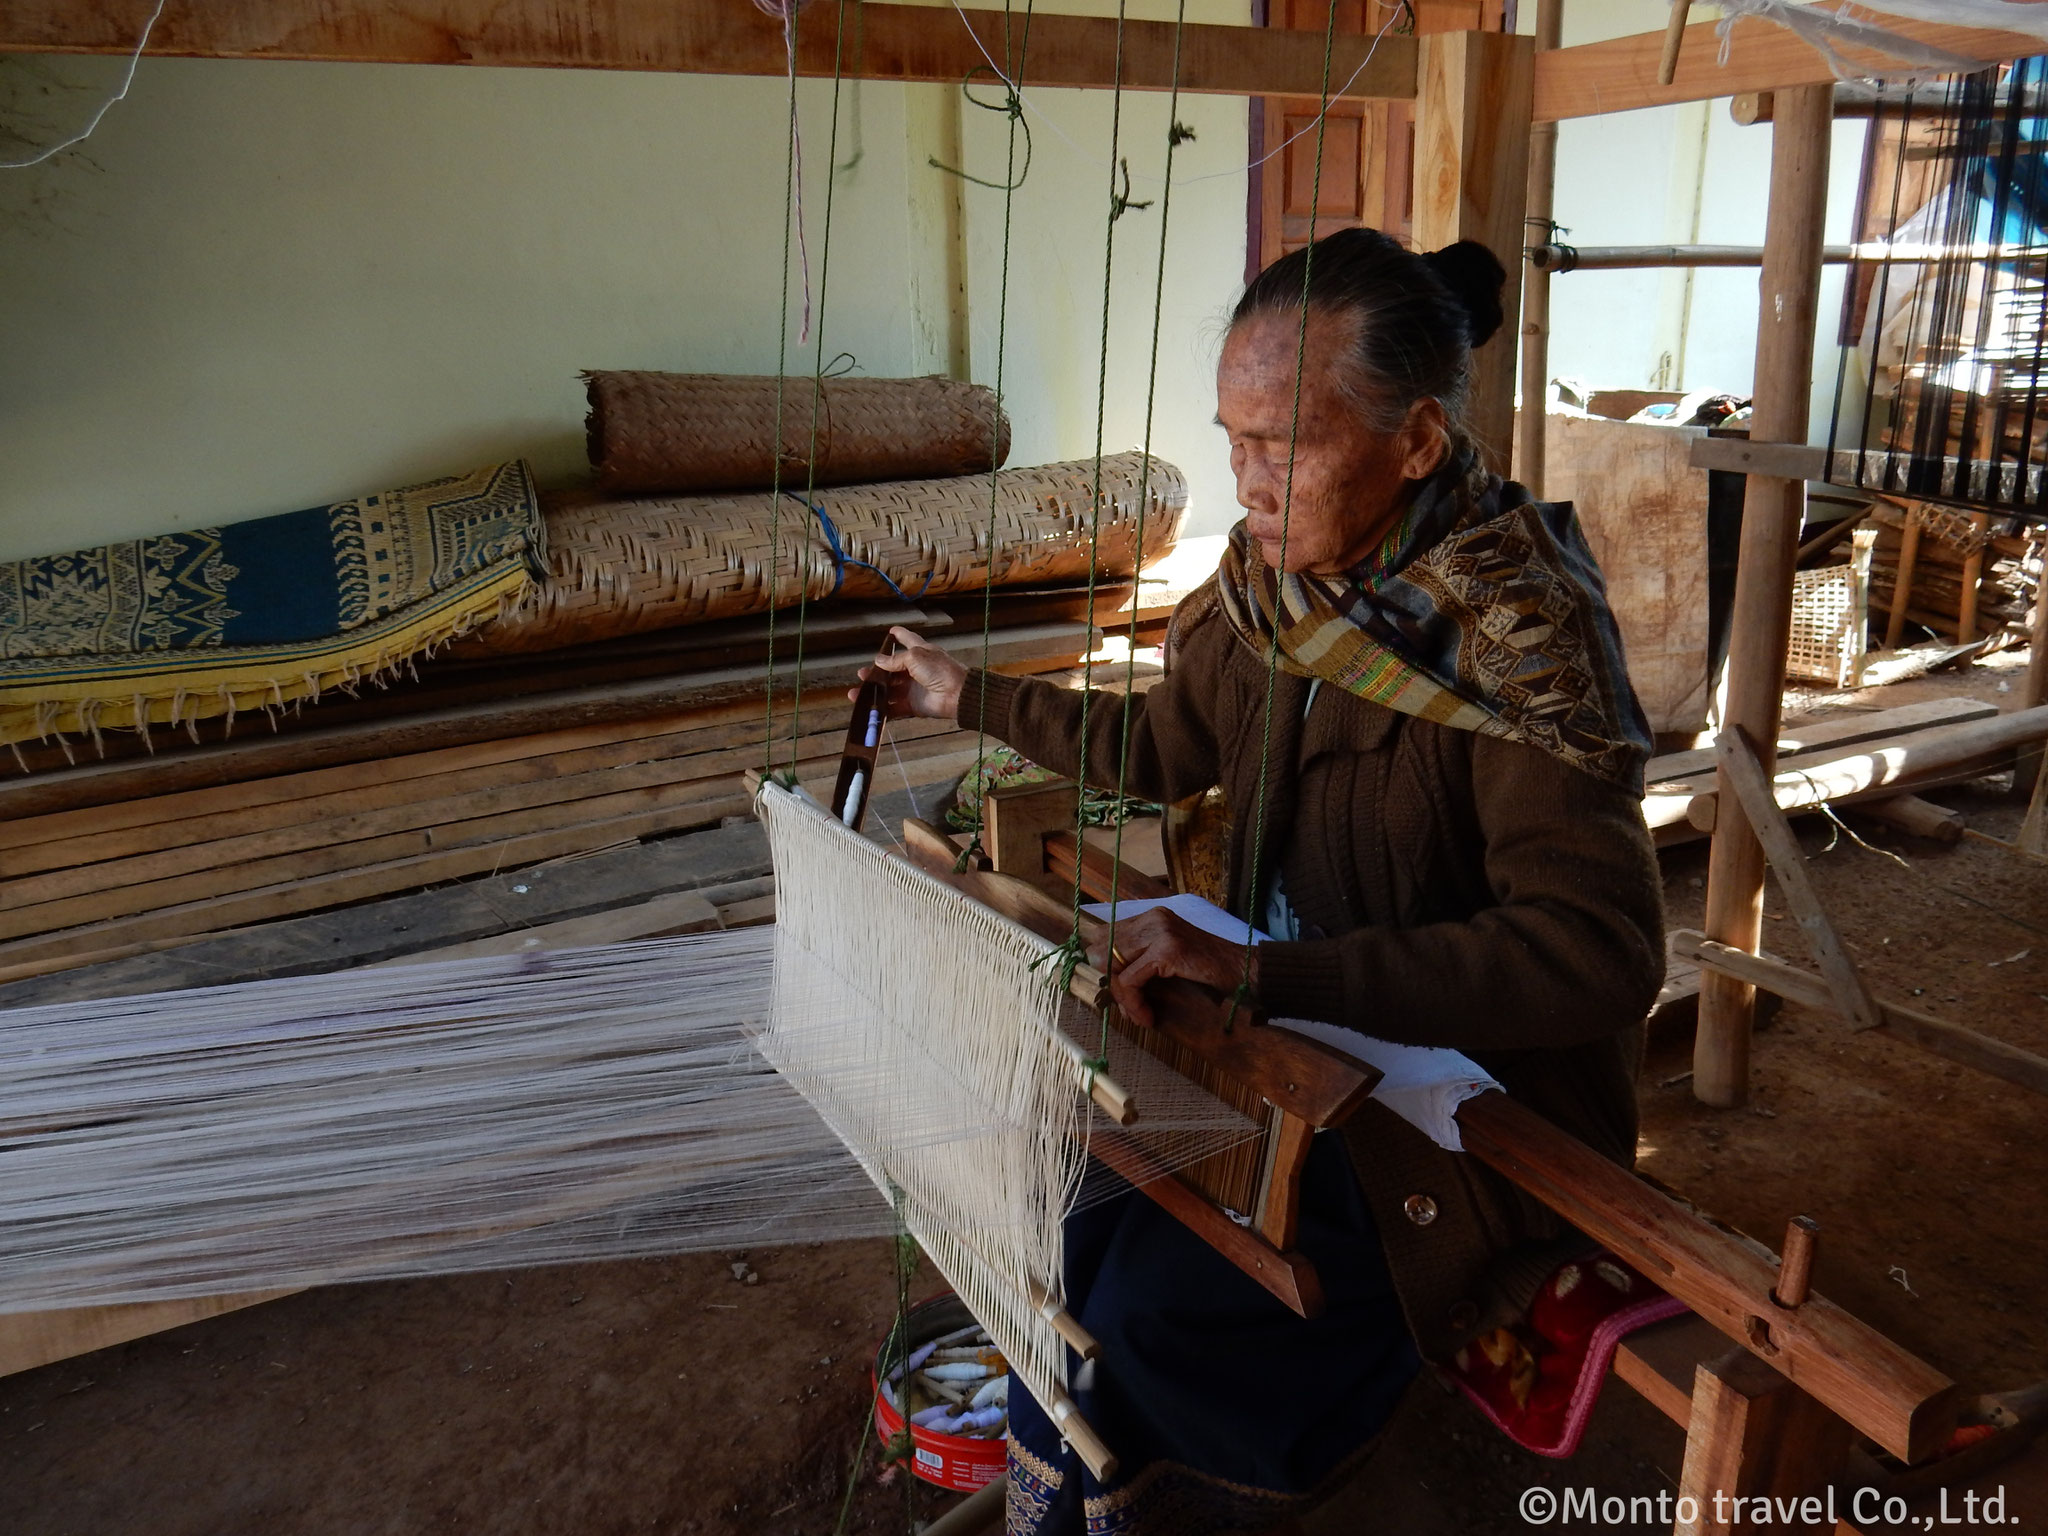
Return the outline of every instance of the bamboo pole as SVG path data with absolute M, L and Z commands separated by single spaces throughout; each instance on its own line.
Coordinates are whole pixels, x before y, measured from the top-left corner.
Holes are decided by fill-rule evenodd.
M 1550 273 L 1532 260 L 1525 276 L 1522 313 L 1521 410 L 1513 469 L 1516 478 L 1539 498 L 1545 493 Z M 1525 228 L 1537 237 L 1533 245 L 1545 249 L 1552 238 L 1557 133 L 1557 124 L 1550 122 L 1531 125 Z M 1539 53 L 1560 46 L 1563 0 L 1539 0 L 1534 43 Z
M 1556 242 L 1532 246 L 1525 253 L 1533 269 L 1559 275 L 1585 270 L 1610 270 L 1761 267 L 1764 259 L 1764 246 L 1681 243 L 1634 245 L 1575 245 Z M 1985 261 L 2017 259 L 2028 254 L 2032 248 L 2014 244 L 1869 241 L 1823 245 L 1820 259 L 1827 265 L 1879 264 L 1891 261 L 1925 262 L 1946 259 Z
M 1657 77 L 1660 85 L 1668 86 L 1674 83 L 1677 64 L 1682 50 L 1689 13 L 1690 0 L 1672 0 Z
M 1777 96 L 1765 258 L 1761 276 L 1753 435 L 1764 442 L 1802 441 L 1807 430 L 1832 120 L 1832 85 L 1788 89 Z M 1805 482 L 1753 475 L 1747 481 L 1727 676 L 1727 712 L 1722 728 L 1737 727 L 1755 745 L 1767 776 L 1775 766 L 1798 539 L 1805 505 Z M 1762 848 L 1731 791 L 1722 794 L 1710 855 L 1704 929 L 1713 940 L 1754 953 L 1760 936 L 1765 864 Z M 1747 1100 L 1755 988 L 1716 972 L 1703 976 L 1695 1051 L 1694 1093 L 1703 1103 L 1737 1107 Z

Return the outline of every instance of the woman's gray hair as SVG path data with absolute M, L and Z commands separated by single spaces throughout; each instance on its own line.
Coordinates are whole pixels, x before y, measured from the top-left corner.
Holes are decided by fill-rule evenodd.
M 1453 456 L 1473 445 L 1467 418 L 1473 348 L 1492 336 L 1503 322 L 1500 294 L 1507 273 L 1492 253 L 1479 243 L 1465 240 L 1428 255 L 1409 251 L 1381 231 L 1359 228 L 1337 232 L 1276 260 L 1253 280 L 1232 313 L 1232 326 L 1261 315 L 1299 315 L 1305 300 L 1309 311 L 1352 321 L 1356 338 L 1334 383 L 1371 431 L 1398 432 L 1419 400 L 1434 399 L 1444 411 Z

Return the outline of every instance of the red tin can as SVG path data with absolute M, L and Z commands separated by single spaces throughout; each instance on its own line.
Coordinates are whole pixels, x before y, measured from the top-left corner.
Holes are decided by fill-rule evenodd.
M 941 1488 L 967 1492 L 978 1490 L 1004 1474 L 1008 1440 L 947 1434 L 914 1425 L 910 1427 L 912 1446 L 911 1468 L 918 1478 Z M 957 1296 L 948 1291 L 912 1306 L 906 1318 L 908 1350 L 972 1324 L 975 1320 Z M 882 1357 L 888 1340 L 878 1350 L 872 1377 L 875 1388 L 875 1415 L 880 1437 L 887 1444 L 903 1430 L 904 1418 L 881 1391 Z

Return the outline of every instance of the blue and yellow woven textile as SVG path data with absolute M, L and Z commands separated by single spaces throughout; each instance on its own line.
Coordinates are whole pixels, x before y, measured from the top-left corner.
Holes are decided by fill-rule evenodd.
M 0 742 L 188 721 L 307 698 L 375 675 L 474 627 L 525 595 L 544 570 L 544 527 L 529 467 L 518 462 L 292 513 L 0 565 Z

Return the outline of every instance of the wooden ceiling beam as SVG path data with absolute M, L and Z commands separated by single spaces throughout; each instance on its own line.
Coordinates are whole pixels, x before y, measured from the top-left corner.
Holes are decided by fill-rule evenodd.
M 781 26 L 745 0 L 169 0 L 147 46 L 149 56 L 611 69 L 781 77 L 787 69 Z M 849 8 L 843 73 L 848 78 L 956 83 L 1004 54 L 1004 13 L 985 9 L 956 12 L 949 6 L 872 3 Z M 1181 48 L 1181 90 L 1198 94 L 1317 96 L 1324 76 L 1322 35 L 1238 26 L 1189 24 Z M 0 52 L 125 54 L 135 49 L 153 0 L 10 0 L 0 8 Z M 1039 13 L 1032 22 L 1024 83 L 1035 86 L 1107 87 L 1116 82 L 1116 25 L 1113 19 Z M 1371 37 L 1339 35 L 1331 63 L 1331 90 L 1349 99 L 1411 99 L 1415 93 L 1415 39 L 1389 34 L 1366 63 Z M 1167 22 L 1127 22 L 1121 83 L 1131 89 L 1164 90 L 1171 86 L 1176 29 Z M 810 78 L 834 74 L 836 5 L 819 2 L 799 25 L 798 72 Z M 1010 29 L 1022 33 L 1021 10 Z
M 1728 62 L 1721 64 L 1717 22 L 1688 26 L 1672 85 L 1659 85 L 1657 75 L 1666 35 L 1661 30 L 1540 53 L 1536 63 L 1533 118 L 1545 122 L 1806 85 L 1833 84 L 1836 79 L 1825 57 L 1789 30 L 1765 20 L 1739 17 L 1730 33 Z M 2048 52 L 2041 39 L 2023 34 L 1927 23 L 1879 13 L 1871 18 L 1877 25 L 1916 42 L 1987 63 Z M 1843 49 L 1847 58 L 1866 57 L 1859 49 Z

